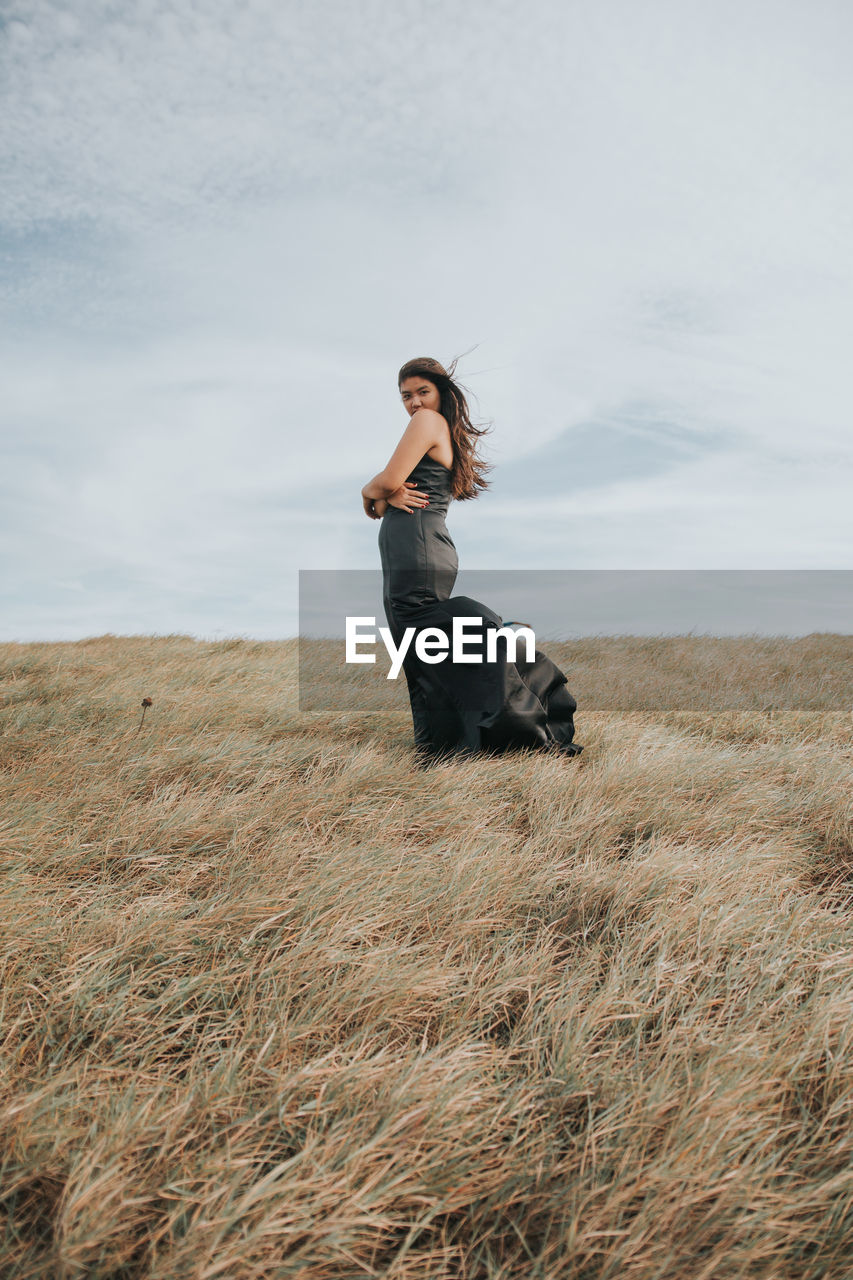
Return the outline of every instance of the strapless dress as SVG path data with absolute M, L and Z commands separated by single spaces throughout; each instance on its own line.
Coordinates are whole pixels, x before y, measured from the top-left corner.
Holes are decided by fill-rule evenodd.
M 409 691 L 416 749 L 422 758 L 482 752 L 499 753 L 523 747 L 576 755 L 583 749 L 574 742 L 574 716 L 577 706 L 562 671 L 538 649 L 529 661 L 521 640 L 514 660 L 508 661 L 503 637 L 496 637 L 497 659 L 478 663 L 454 662 L 449 654 L 443 661 L 431 663 L 420 660 L 411 642 L 402 664 Z M 396 645 L 400 645 L 406 628 L 436 628 L 452 647 L 454 618 L 481 619 L 484 658 L 486 631 L 502 627 L 502 619 L 486 605 L 467 596 L 452 596 L 458 570 L 458 554 L 445 522 L 451 498 L 451 471 L 426 454 L 408 477 L 429 499 L 429 506 L 409 512 L 389 506 L 380 524 L 379 545 L 383 574 L 383 602 L 388 625 Z M 465 652 L 477 652 L 477 646 L 468 641 Z

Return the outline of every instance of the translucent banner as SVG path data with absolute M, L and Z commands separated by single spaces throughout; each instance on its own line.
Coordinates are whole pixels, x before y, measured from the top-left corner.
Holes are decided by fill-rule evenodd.
M 339 710 L 406 705 L 405 664 L 412 661 L 453 664 L 454 687 L 463 694 L 467 682 L 477 683 L 477 663 L 515 660 L 531 642 L 561 667 L 582 710 L 850 709 L 853 704 L 853 571 L 714 571 L 489 570 L 460 572 L 450 598 L 436 601 L 416 571 L 395 583 L 395 606 L 391 620 L 385 612 L 382 572 L 305 570 L 299 576 L 299 697 L 302 711 Z

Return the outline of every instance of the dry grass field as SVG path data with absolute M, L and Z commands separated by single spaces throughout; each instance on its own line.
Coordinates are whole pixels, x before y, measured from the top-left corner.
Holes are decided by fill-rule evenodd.
M 73 644 L 2 645 L 2 1127 L 0 1275 L 6 1280 L 128 1280 L 388 1277 L 394 1280 L 846 1280 L 853 1272 L 853 727 L 849 695 L 853 639 L 827 636 L 798 641 L 582 641 L 554 652 L 578 698 L 578 760 L 518 754 L 413 768 L 408 707 L 401 685 L 369 700 L 349 675 L 329 711 L 298 712 L 296 644 L 106 636 Z M 659 694 L 673 681 L 681 690 L 668 704 Z M 314 684 L 326 679 L 318 646 Z M 690 676 L 700 649 L 704 675 Z

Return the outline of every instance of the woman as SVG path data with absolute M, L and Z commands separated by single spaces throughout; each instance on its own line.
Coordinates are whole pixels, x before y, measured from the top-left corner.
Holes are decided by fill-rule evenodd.
M 474 499 L 486 486 L 487 465 L 477 456 L 477 438 L 487 430 L 472 425 L 463 389 L 454 381 L 455 359 L 448 370 L 431 357 L 409 360 L 398 373 L 398 388 L 410 422 L 385 468 L 361 489 L 365 512 L 372 519 L 382 519 L 379 540 L 384 586 L 384 607 L 389 628 L 399 649 L 406 628 L 432 628 L 452 640 L 454 618 L 478 618 L 484 630 L 501 628 L 501 620 L 490 608 L 465 596 L 451 597 L 458 569 L 456 549 L 444 522 L 450 500 Z M 506 661 L 505 640 L 498 659 L 477 664 L 420 660 L 411 642 L 402 664 L 409 688 L 416 750 L 422 759 L 481 751 L 499 752 L 525 747 L 576 755 L 583 749 L 573 742 L 575 702 L 559 669 L 539 652 L 528 662 L 521 644 L 515 661 Z

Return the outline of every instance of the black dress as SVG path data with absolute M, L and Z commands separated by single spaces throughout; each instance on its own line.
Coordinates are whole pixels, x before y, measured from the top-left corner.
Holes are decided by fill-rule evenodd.
M 505 640 L 497 638 L 497 660 L 472 665 L 455 663 L 449 658 L 433 664 L 420 661 L 411 643 L 403 663 L 410 697 L 416 748 L 423 757 L 530 748 L 576 755 L 583 749 L 573 742 L 576 701 L 567 689 L 565 675 L 538 649 L 532 661 L 526 661 L 524 643 L 519 644 L 515 661 L 506 661 Z M 425 454 L 409 477 L 429 499 L 429 506 L 409 512 L 389 506 L 381 522 L 379 545 L 383 571 L 384 607 L 389 628 L 398 647 L 406 627 L 439 629 L 451 642 L 454 617 L 482 618 L 483 631 L 500 628 L 503 620 L 484 604 L 465 596 L 451 596 L 458 570 L 457 551 L 444 522 L 451 497 L 451 473 L 443 464 Z M 465 651 L 477 652 L 469 642 Z

